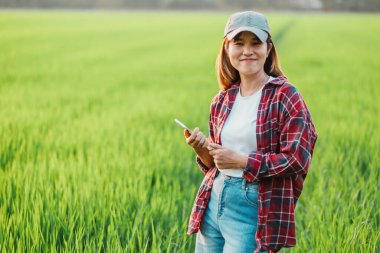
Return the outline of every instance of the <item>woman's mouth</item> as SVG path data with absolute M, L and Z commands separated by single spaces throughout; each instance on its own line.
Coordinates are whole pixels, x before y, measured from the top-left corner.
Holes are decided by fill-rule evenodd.
M 254 61 L 258 59 L 248 58 L 246 59 L 242 59 L 239 61 Z

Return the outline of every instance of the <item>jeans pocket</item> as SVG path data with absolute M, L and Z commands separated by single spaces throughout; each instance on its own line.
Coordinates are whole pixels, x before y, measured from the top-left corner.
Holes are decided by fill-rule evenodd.
M 248 188 L 246 188 L 244 192 L 244 197 L 247 203 L 252 206 L 257 208 L 258 206 L 258 193 L 256 189 Z

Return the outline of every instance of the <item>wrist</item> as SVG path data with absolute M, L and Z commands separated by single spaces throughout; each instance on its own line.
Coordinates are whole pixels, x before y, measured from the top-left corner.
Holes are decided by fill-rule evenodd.
M 205 148 L 201 148 L 203 147 L 197 148 L 193 147 L 194 152 L 199 156 L 203 156 L 206 152 L 206 150 L 208 154 L 208 150 Z
M 238 168 L 244 169 L 246 166 L 247 161 L 248 157 L 249 156 L 244 155 L 240 155 L 240 153 L 237 161 L 237 164 Z

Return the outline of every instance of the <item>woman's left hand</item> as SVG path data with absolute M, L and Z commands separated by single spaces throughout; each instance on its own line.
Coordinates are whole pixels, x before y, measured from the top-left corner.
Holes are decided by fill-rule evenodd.
M 241 155 L 229 149 L 217 144 L 213 143 L 209 143 L 208 147 L 209 153 L 213 158 L 215 163 L 216 167 L 220 169 L 241 168 L 245 168 L 248 157 L 244 155 Z

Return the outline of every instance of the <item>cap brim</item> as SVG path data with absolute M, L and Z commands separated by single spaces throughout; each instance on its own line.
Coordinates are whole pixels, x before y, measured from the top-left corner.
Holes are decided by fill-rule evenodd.
M 235 36 L 241 32 L 246 31 L 252 32 L 253 33 L 259 38 L 261 42 L 266 42 L 266 41 L 268 37 L 268 33 L 260 29 L 254 27 L 244 26 L 245 27 L 241 27 L 232 31 L 226 35 L 229 40 L 232 40 Z

